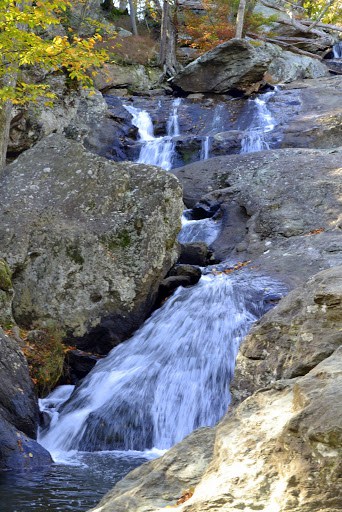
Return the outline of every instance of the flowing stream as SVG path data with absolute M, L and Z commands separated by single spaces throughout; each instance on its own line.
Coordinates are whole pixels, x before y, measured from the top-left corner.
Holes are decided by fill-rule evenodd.
M 233 273 L 224 272 L 229 265 L 228 261 L 217 268 L 206 267 L 197 286 L 178 289 L 145 323 L 130 339 L 113 349 L 107 357 L 99 362 L 78 387 L 61 386 L 40 403 L 43 416 L 48 419 L 48 426 L 41 430 L 38 441 L 51 452 L 56 464 L 41 474 L 26 476 L 0 475 L 0 489 L 6 499 L 1 512 L 83 511 L 93 506 L 108 489 L 130 470 L 174 445 L 198 427 L 215 425 L 227 410 L 230 400 L 229 385 L 233 375 L 239 344 L 251 326 L 270 306 L 269 298 L 280 297 L 285 291 L 284 287 L 271 279 L 246 270 Z M 179 111 L 182 103 L 178 98 L 172 102 L 166 125 L 166 136 L 155 137 L 151 116 L 147 111 L 130 105 L 124 106 L 132 116 L 132 124 L 137 127 L 141 147 L 138 162 L 157 165 L 168 171 L 173 165 L 176 138 L 180 135 Z M 249 101 L 253 114 L 242 142 L 242 153 L 270 148 L 264 134 L 272 131 L 275 124 L 267 105 L 274 91 Z M 213 219 L 191 220 L 191 210 L 183 215 L 180 242 L 204 241 L 211 245 L 220 231 L 220 222 Z M 201 159 L 210 158 L 210 143 L 212 136 L 224 128 L 223 108 L 218 104 L 202 142 Z

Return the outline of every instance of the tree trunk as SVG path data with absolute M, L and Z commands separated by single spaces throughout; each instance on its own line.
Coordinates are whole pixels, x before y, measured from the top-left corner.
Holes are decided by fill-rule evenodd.
M 238 9 L 236 25 L 236 33 L 235 37 L 238 38 L 242 38 L 243 29 L 244 25 L 244 20 L 246 5 L 246 0 L 240 0 Z
M 177 0 L 171 5 L 170 0 L 164 0 L 163 5 L 161 29 L 160 51 L 159 56 L 159 63 L 163 69 L 164 76 L 173 76 L 179 71 L 181 67 L 177 60 L 176 54 L 177 26 Z
M 133 2 L 133 0 L 128 0 L 129 4 L 130 15 L 132 31 L 134 35 L 138 35 L 138 33 L 136 21 L 136 17 L 135 8 Z
M 2 171 L 6 164 L 6 156 L 9 139 L 9 135 L 11 115 L 12 104 L 8 101 L 0 104 L 0 176 L 2 173 Z

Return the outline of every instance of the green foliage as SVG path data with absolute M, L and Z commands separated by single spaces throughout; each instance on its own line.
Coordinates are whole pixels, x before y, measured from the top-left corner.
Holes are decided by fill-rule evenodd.
M 107 55 L 104 50 L 96 51 L 96 43 L 102 39 L 98 33 L 89 38 L 81 38 L 69 27 L 67 35 L 57 35 L 51 38 L 46 35 L 59 25 L 70 5 L 68 1 L 56 0 L 42 0 L 17 2 L 13 0 L 0 0 L 0 51 L 1 55 L 0 66 L 0 102 L 10 101 L 15 104 L 19 104 L 37 100 L 38 97 L 43 96 L 51 100 L 54 95 L 45 84 L 30 83 L 25 77 L 24 71 L 33 66 L 37 66 L 45 72 L 63 71 L 70 79 L 77 81 L 85 87 L 92 87 L 92 79 L 87 70 L 97 68 L 106 60 Z
M 303 4 L 305 11 L 306 15 L 314 20 L 320 18 L 327 6 L 329 7 L 321 20 L 322 22 L 327 23 L 342 24 L 342 0 L 336 0 L 329 6 L 327 0 L 306 0 Z

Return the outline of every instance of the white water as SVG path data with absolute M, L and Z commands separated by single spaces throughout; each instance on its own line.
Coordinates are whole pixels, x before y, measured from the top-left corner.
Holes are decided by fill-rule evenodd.
M 342 42 L 338 42 L 340 43 L 336 43 L 333 47 L 333 54 L 335 59 L 341 59 L 342 57 Z
M 218 235 L 221 228 L 221 222 L 217 220 L 213 220 L 212 218 L 208 218 L 197 220 L 189 220 L 183 213 L 182 220 L 182 228 L 178 236 L 178 241 L 181 243 L 204 242 L 210 245 L 214 242 Z
M 195 287 L 178 289 L 162 308 L 158 310 L 130 340 L 118 346 L 103 360 L 99 362 L 61 410 L 58 419 L 47 432 L 41 432 L 40 441 L 56 458 L 58 453 L 73 450 L 142 450 L 154 447 L 161 449 L 169 448 L 195 429 L 201 426 L 214 425 L 226 411 L 229 403 L 229 383 L 234 371 L 235 361 L 240 341 L 256 318 L 262 313 L 262 290 L 266 285 L 256 278 L 250 283 L 239 282 L 231 275 L 206 275 Z
M 223 131 L 224 127 L 223 119 L 224 107 L 223 105 L 217 105 L 215 108 L 213 117 L 211 125 L 207 133 L 202 140 L 202 144 L 200 156 L 200 160 L 207 160 L 210 155 L 210 149 L 212 136 L 221 131 Z
M 178 109 L 182 100 L 178 98 L 173 101 L 171 110 L 166 127 L 166 136 L 162 137 L 154 137 L 153 123 L 150 115 L 148 112 L 129 105 L 124 105 L 125 109 L 132 115 L 132 124 L 138 128 L 139 139 L 142 145 L 137 162 L 158 166 L 166 170 L 170 170 L 172 166 L 175 144 L 173 138 L 179 136 L 180 133 L 178 115 Z
M 248 153 L 258 151 L 269 150 L 270 147 L 265 135 L 273 130 L 276 123 L 267 105 L 269 101 L 276 93 L 276 88 L 274 91 L 268 92 L 254 99 L 247 101 L 254 106 L 254 111 L 252 114 L 252 118 L 249 126 L 245 133 L 241 143 L 241 153 Z

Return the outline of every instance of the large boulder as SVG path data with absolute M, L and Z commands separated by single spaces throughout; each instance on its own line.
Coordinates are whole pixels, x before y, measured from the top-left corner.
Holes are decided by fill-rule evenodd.
M 233 39 L 214 48 L 186 66 L 181 72 L 176 75 L 172 81 L 172 85 L 187 92 L 200 92 L 225 93 L 233 91 L 238 91 L 246 93 L 256 91 L 264 82 L 278 83 L 287 82 L 302 78 L 314 78 L 328 75 L 328 70 L 325 65 L 312 58 L 299 56 L 289 52 L 283 52 L 279 46 L 259 41 L 240 39 Z
M 29 469 L 50 463 L 51 459 L 47 451 L 40 446 L 33 440 L 36 438 L 38 421 L 38 406 L 29 374 L 26 360 L 17 343 L 0 329 L 0 457 L 0 470 L 17 469 Z
M 0 211 L 2 221 L 0 231 L 0 254 L 6 258 L 13 272 L 13 287 L 15 291 L 13 314 L 18 324 L 28 328 L 53 326 L 79 340 L 78 347 L 97 349 L 101 354 L 130 334 L 145 318 L 153 306 L 159 283 L 178 257 L 177 235 L 180 228 L 180 218 L 183 207 L 181 187 L 173 175 L 150 166 L 127 163 L 116 164 L 86 151 L 80 144 L 56 135 L 45 139 L 23 154 L 7 168 L 1 184 L 3 196 Z
M 342 178 L 339 172 L 342 150 L 284 149 L 214 158 L 205 161 L 194 163 L 174 171 L 183 185 L 185 204 L 191 208 L 202 198 L 220 203 L 224 211 L 222 219 L 222 229 L 217 239 L 211 246 L 214 250 L 214 257 L 222 259 L 230 257 L 239 260 L 253 260 L 253 266 L 276 274 L 292 286 L 304 280 L 320 270 L 342 263 L 342 242 L 340 234 L 341 222 L 341 208 Z
M 341 335 L 342 267 L 318 273 L 311 281 L 282 300 L 276 308 L 267 314 L 244 343 L 249 352 L 250 374 L 242 374 L 241 367 L 246 368 L 239 358 L 233 384 L 235 391 L 249 380 L 250 385 L 246 394 L 234 397 L 244 401 L 227 414 L 215 428 L 196 431 L 160 459 L 147 464 L 127 475 L 100 503 L 92 512 L 129 512 L 161 512 L 168 505 L 176 505 L 182 475 L 188 475 L 182 490 L 188 492 L 183 504 L 180 500 L 177 510 L 184 512 L 252 511 L 263 510 L 282 512 L 338 512 L 341 496 L 339 467 L 342 453 L 342 409 L 341 405 L 342 363 Z M 178 472 L 170 472 L 177 457 L 182 458 Z M 214 435 L 214 450 L 211 456 L 211 449 Z M 196 446 L 198 439 L 202 446 Z M 269 329 L 262 328 L 268 323 Z
M 110 93 L 115 94 L 115 89 L 123 89 L 127 88 L 130 92 L 137 91 L 146 91 L 156 86 L 160 78 L 160 69 L 147 67 L 139 64 L 123 65 L 112 63 L 110 64 L 105 64 L 99 71 L 94 80 L 95 87 L 102 92 L 106 92 L 110 90 Z

